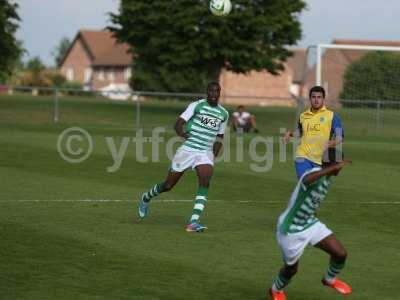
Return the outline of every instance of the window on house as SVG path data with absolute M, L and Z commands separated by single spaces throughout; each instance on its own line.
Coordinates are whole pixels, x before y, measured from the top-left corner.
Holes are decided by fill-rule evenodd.
M 131 78 L 132 74 L 132 72 L 131 67 L 129 67 L 125 69 L 124 74 L 124 79 L 127 81 Z
M 91 81 L 92 75 L 92 69 L 90 68 L 86 68 L 84 72 L 84 83 L 87 83 Z
M 99 70 L 98 76 L 98 80 L 101 81 L 105 80 L 105 79 L 104 71 L 103 70 Z
M 110 81 L 114 81 L 115 79 L 115 74 L 111 69 L 108 73 L 108 80 Z
M 68 81 L 73 81 L 74 79 L 74 69 L 72 67 L 68 67 L 70 68 L 67 68 L 66 73 L 66 77 Z

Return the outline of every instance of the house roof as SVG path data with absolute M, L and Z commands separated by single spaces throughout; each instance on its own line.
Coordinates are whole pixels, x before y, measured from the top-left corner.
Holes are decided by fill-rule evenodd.
M 60 64 L 61 66 L 78 39 L 80 39 L 88 53 L 94 66 L 129 66 L 132 62 L 132 56 L 128 51 L 130 46 L 126 43 L 118 43 L 112 32 L 105 30 L 80 30 Z

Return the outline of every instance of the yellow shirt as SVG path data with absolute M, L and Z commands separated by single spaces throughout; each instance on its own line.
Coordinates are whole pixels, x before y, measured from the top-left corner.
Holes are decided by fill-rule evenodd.
M 302 157 L 318 164 L 322 164 L 322 156 L 326 148 L 331 135 L 331 130 L 334 113 L 323 106 L 319 111 L 313 112 L 309 109 L 301 114 L 299 120 L 299 128 L 301 132 L 301 140 L 300 144 L 297 148 L 296 157 Z

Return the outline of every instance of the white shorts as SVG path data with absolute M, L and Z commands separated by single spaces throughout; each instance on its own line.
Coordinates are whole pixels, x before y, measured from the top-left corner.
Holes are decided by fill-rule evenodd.
M 182 172 L 189 168 L 194 169 L 196 166 L 205 164 L 213 166 L 214 164 L 214 156 L 212 151 L 203 152 L 197 151 L 190 151 L 182 149 L 178 149 L 172 161 L 171 169 L 176 172 Z
M 278 226 L 277 234 L 277 238 L 283 257 L 284 261 L 286 265 L 293 265 L 299 260 L 308 244 L 314 246 L 324 239 L 333 233 L 324 223 L 318 222 L 301 232 L 285 234 L 280 231 Z

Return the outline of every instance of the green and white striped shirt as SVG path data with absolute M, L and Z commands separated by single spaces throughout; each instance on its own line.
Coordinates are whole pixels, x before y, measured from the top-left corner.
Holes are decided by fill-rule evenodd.
M 206 99 L 204 99 L 191 103 L 187 108 L 180 116 L 187 122 L 186 127 L 186 133 L 190 136 L 184 143 L 181 148 L 190 151 L 211 151 L 217 135 L 224 133 L 229 116 L 228 111 L 220 105 L 212 106 L 208 103 Z
M 299 181 L 292 195 L 287 208 L 281 216 L 280 216 L 278 224 L 279 229 L 282 233 L 287 234 L 300 232 L 305 230 L 314 224 L 319 221 L 315 216 L 316 211 L 324 200 L 327 194 L 329 186 L 331 182 L 327 176 L 323 176 L 313 183 L 307 186 L 303 182 L 304 177 L 308 174 L 321 170 L 321 168 L 317 167 L 305 172 Z

